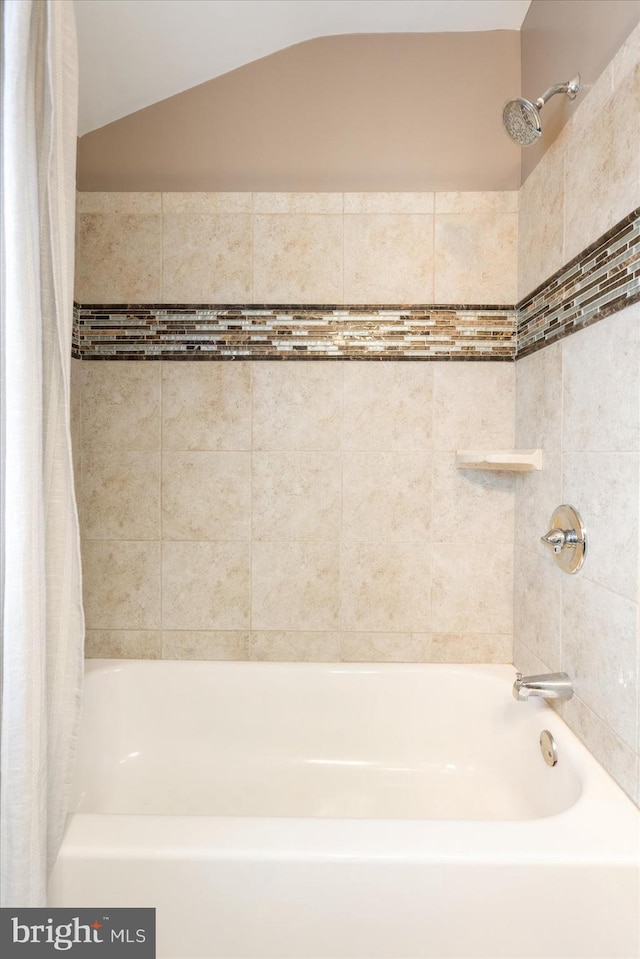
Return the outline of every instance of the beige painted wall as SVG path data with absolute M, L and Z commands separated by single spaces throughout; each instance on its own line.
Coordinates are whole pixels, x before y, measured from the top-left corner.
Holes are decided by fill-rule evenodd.
M 544 448 L 545 470 L 516 479 L 514 630 L 515 663 L 523 672 L 568 671 L 575 683 L 576 697 L 562 706 L 562 716 L 633 799 L 640 803 L 640 648 L 639 617 L 640 482 L 640 309 L 637 304 L 516 363 L 516 446 Z M 609 64 L 520 191 L 520 293 L 525 294 L 640 204 L 640 26 Z M 572 502 L 582 514 L 589 535 L 585 566 L 575 578 L 561 573 L 539 541 L 557 504 Z
M 583 84 L 582 91 L 574 102 L 560 95 L 551 99 L 542 111 L 543 135 L 536 144 L 522 151 L 522 171 L 523 181 L 527 178 L 605 68 L 640 20 L 640 0 L 533 0 L 521 29 L 522 79 L 522 95 L 533 101 L 553 84 L 567 81 L 579 73 Z
M 462 191 L 515 189 L 529 175 L 640 18 L 640 0 L 533 0 L 521 32 L 345 36 L 323 38 L 291 47 L 149 107 L 80 138 L 78 154 L 78 186 L 83 191 Z M 574 103 L 563 97 L 553 98 L 543 110 L 543 136 L 537 144 L 520 152 L 501 130 L 500 111 L 505 100 L 520 93 L 535 100 L 552 83 L 565 81 L 579 71 L 584 89 Z
M 509 140 L 501 127 L 500 106 L 520 89 L 519 32 L 511 31 L 474 33 L 343 36 L 323 38 L 296 45 L 137 112 L 79 139 L 78 186 L 83 191 L 468 191 L 518 189 L 521 153 Z

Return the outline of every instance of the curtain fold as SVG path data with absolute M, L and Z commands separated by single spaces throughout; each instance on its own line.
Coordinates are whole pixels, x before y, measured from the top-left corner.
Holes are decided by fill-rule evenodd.
M 72 0 L 3 0 L 2 9 L 0 219 L 1 316 L 0 575 L 2 666 L 0 712 L 0 902 L 2 906 L 45 906 L 47 874 L 59 849 L 65 822 L 79 717 L 82 678 L 84 624 L 82 611 L 79 536 L 72 467 L 69 402 L 72 319 L 77 93 L 77 53 Z

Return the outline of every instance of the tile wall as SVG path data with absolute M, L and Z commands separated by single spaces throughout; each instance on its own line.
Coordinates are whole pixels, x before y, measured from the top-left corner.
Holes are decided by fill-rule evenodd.
M 206 304 L 477 304 L 512 305 L 516 300 L 517 191 L 478 193 L 303 194 L 299 193 L 78 193 L 76 286 L 75 297 L 80 304 Z
M 509 662 L 512 646 L 513 478 L 456 471 L 454 449 L 482 445 L 511 447 L 514 427 L 514 372 L 513 363 L 385 363 L 163 362 L 74 363 L 77 391 L 77 457 L 84 560 L 87 654 L 178 658 L 445 661 Z M 81 303 L 362 303 L 383 302 L 512 304 L 515 296 L 517 194 L 88 194 L 79 194 L 76 299 Z
M 78 382 L 79 496 L 83 537 L 87 655 L 179 658 L 509 662 L 512 645 L 513 484 L 511 477 L 456 471 L 453 450 L 476 445 L 511 447 L 513 440 L 514 366 L 507 363 L 324 363 L 232 362 L 83 363 L 72 361 Z
M 560 707 L 565 719 L 625 790 L 640 803 L 640 656 L 638 574 L 640 507 L 640 304 L 635 304 L 516 362 L 516 446 L 544 448 L 544 472 L 519 477 L 516 482 L 514 625 L 516 665 L 525 673 L 565 669 L 575 681 L 576 697 Z M 640 204 L 640 30 L 635 30 L 521 190 L 519 254 L 519 293 L 523 296 Z M 582 571 L 574 577 L 561 573 L 538 537 L 547 530 L 553 508 L 566 501 L 580 509 L 588 532 L 588 555 Z
M 83 524 L 89 655 L 216 658 L 510 661 L 515 618 L 515 662 L 524 672 L 566 669 L 576 681 L 576 697 L 561 708 L 567 721 L 628 793 L 639 802 L 640 682 L 638 567 L 640 420 L 640 307 L 635 304 L 515 363 L 417 363 L 73 363 L 77 472 Z M 513 305 L 640 205 L 640 31 L 634 31 L 520 191 L 516 290 L 516 200 L 513 194 L 223 194 L 87 194 L 79 196 L 78 299 L 80 303 L 416 303 Z M 556 504 L 571 501 L 583 512 L 589 534 L 589 556 L 578 577 L 560 574 L 539 541 Z M 463 446 L 512 446 L 515 378 L 515 445 L 544 448 L 544 471 L 516 478 L 455 471 L 452 451 Z

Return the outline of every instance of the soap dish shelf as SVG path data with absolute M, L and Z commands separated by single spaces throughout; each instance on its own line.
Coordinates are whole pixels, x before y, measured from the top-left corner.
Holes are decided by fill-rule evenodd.
M 525 472 L 542 470 L 542 449 L 533 450 L 509 450 L 495 451 L 459 450 L 456 454 L 456 464 L 459 469 L 474 469 L 500 471 Z

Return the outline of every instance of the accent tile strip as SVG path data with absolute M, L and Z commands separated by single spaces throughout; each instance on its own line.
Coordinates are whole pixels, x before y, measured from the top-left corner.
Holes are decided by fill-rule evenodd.
M 447 306 L 225 305 L 75 305 L 72 356 L 85 360 L 205 360 L 262 359 L 305 360 L 316 359 L 403 360 L 512 360 L 530 354 L 640 300 L 640 208 L 631 213 L 522 300 L 516 307 L 456 305 Z
M 567 264 L 520 302 L 517 307 L 517 358 L 523 357 L 627 307 L 640 300 L 640 208 L 631 213 Z
M 112 305 L 77 306 L 74 311 L 73 355 L 84 360 L 204 360 L 263 359 L 270 360 L 365 359 L 378 360 L 515 359 L 515 309 L 502 307 L 308 306 Z

